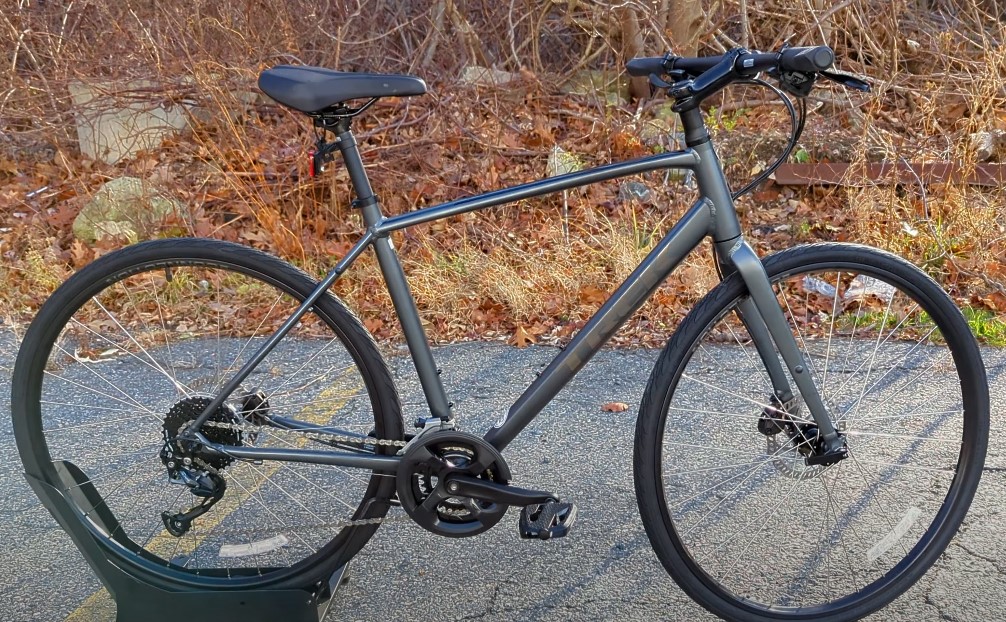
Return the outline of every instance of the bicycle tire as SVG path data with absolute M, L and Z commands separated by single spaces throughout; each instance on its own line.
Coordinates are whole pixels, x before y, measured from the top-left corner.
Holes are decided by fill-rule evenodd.
M 849 458 L 830 466 L 808 466 L 805 460 L 807 410 L 793 408 L 789 429 L 765 419 L 773 391 L 762 364 L 734 311 L 747 292 L 738 275 L 729 276 L 698 303 L 660 353 L 642 399 L 635 437 L 634 474 L 639 510 L 652 547 L 668 573 L 689 596 L 721 618 L 740 621 L 809 620 L 834 622 L 855 620 L 883 607 L 914 584 L 944 551 L 963 520 L 980 479 L 988 437 L 989 393 L 980 351 L 964 317 L 943 290 L 920 269 L 890 253 L 852 244 L 820 244 L 786 250 L 767 257 L 763 264 L 833 420 L 848 440 Z
M 27 472 L 62 491 L 105 552 L 134 576 L 153 578 L 158 584 L 214 589 L 302 586 L 324 580 L 359 551 L 376 530 L 377 524 L 344 526 L 345 520 L 376 519 L 385 516 L 394 492 L 394 478 L 360 470 L 301 463 L 231 461 L 217 469 L 228 485 L 222 499 L 180 536 L 168 534 L 162 512 L 184 511 L 201 501 L 184 486 L 167 482 L 167 463 L 161 456 L 169 411 L 174 424 L 192 418 L 230 375 L 315 287 L 316 282 L 298 269 L 266 253 L 224 241 L 184 238 L 145 242 L 105 255 L 75 274 L 52 294 L 26 332 L 13 370 L 12 411 L 17 446 Z M 240 423 L 247 413 L 237 401 L 261 389 L 270 413 L 393 440 L 404 438 L 400 401 L 391 376 L 370 334 L 340 300 L 327 292 L 229 399 L 221 420 Z M 226 436 L 227 442 L 270 447 L 300 447 L 312 441 L 270 431 Z M 75 484 L 68 484 L 61 462 L 66 458 L 80 470 Z M 96 491 L 100 500 L 72 493 L 75 486 Z M 392 453 L 388 447 L 378 447 L 374 453 Z

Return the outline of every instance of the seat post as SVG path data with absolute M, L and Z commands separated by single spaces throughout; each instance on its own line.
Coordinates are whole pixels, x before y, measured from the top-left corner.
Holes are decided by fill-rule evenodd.
M 383 218 L 377 199 L 374 194 L 364 167 L 355 137 L 350 129 L 351 117 L 345 116 L 338 119 L 333 127 L 329 126 L 336 136 L 336 143 L 348 171 L 356 198 L 353 202 L 354 206 L 359 208 L 367 227 L 376 226 Z

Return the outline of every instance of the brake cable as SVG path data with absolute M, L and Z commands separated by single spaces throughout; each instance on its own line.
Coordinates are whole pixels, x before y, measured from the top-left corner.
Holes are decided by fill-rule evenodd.
M 735 200 L 739 197 L 751 191 L 771 175 L 779 166 L 785 162 L 796 145 L 803 131 L 807 115 L 805 98 L 799 98 L 799 114 L 794 106 L 792 101 L 781 89 L 766 81 L 759 78 L 752 78 L 735 82 L 735 84 L 749 84 L 766 87 L 774 92 L 785 104 L 790 115 L 792 129 L 788 145 L 774 163 L 763 171 L 740 190 L 732 194 L 731 198 Z

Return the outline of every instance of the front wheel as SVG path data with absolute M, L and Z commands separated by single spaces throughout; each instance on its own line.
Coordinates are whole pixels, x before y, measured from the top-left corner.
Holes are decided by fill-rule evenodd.
M 317 284 L 307 275 L 272 256 L 238 245 L 206 239 L 171 239 L 142 243 L 104 256 L 74 275 L 51 296 L 25 334 L 13 372 L 12 408 L 17 445 L 27 473 L 57 489 L 73 509 L 70 528 L 86 527 L 114 561 L 135 575 L 170 585 L 215 589 L 296 586 L 324 579 L 359 550 L 374 532 L 394 493 L 394 477 L 356 469 L 279 461 L 251 462 L 185 450 L 176 438 L 245 361 L 285 321 Z M 202 430 L 211 442 L 268 449 L 326 449 L 308 435 L 287 432 L 282 427 L 331 427 L 355 438 L 401 439 L 403 434 L 399 401 L 390 374 L 368 332 L 337 299 L 326 293 L 213 415 Z M 386 453 L 389 447 L 362 444 L 350 451 Z
M 738 274 L 724 280 L 695 307 L 661 353 L 644 394 L 636 432 L 634 466 L 637 497 L 646 531 L 657 555 L 674 580 L 697 602 L 724 619 L 747 621 L 784 620 L 846 621 L 858 619 L 886 605 L 916 582 L 946 548 L 967 512 L 980 478 L 988 437 L 989 403 L 986 375 L 978 347 L 963 316 L 940 287 L 916 267 L 889 253 L 853 244 L 821 244 L 782 251 L 763 261 L 778 300 L 836 428 L 847 438 L 849 457 L 831 466 L 807 465 L 817 427 L 801 399 L 780 405 L 758 354 L 736 312 L 748 294 Z

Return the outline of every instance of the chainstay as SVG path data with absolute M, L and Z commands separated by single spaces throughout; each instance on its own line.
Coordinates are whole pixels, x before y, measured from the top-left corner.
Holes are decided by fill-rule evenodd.
M 307 430 L 290 429 L 273 426 L 261 426 L 248 423 L 232 423 L 213 421 L 205 421 L 203 426 L 246 432 L 252 434 L 259 434 L 263 432 L 277 432 L 324 442 L 338 442 L 347 444 L 384 446 L 401 448 L 407 446 L 408 442 L 391 439 L 381 439 L 369 437 L 364 438 Z
M 326 442 L 339 442 L 348 444 L 399 447 L 405 447 L 408 442 L 389 439 L 381 439 L 368 437 L 364 438 L 305 430 L 286 429 L 273 426 L 260 426 L 249 423 L 232 423 L 213 421 L 205 421 L 203 426 L 242 432 L 252 434 L 259 434 L 265 431 L 285 433 L 293 436 Z M 298 526 L 303 529 L 331 530 L 371 525 L 376 525 L 395 522 L 409 522 L 413 520 L 406 514 L 396 514 L 379 518 L 361 519 L 347 519 L 314 525 Z M 257 531 L 270 532 L 272 528 L 253 529 L 243 528 L 239 530 L 232 530 L 236 533 L 253 533 Z M 201 460 L 196 460 L 203 468 L 213 468 Z M 218 534 L 227 532 L 215 529 L 213 533 Z

